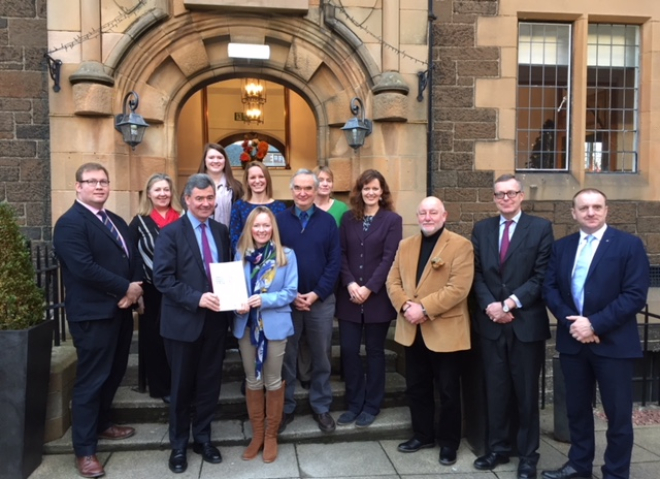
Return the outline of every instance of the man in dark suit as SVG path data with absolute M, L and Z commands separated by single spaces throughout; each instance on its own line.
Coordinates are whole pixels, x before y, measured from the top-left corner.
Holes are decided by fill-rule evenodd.
M 502 175 L 494 182 L 494 202 L 499 212 L 498 216 L 482 220 L 475 225 L 472 236 L 475 253 L 475 274 L 473 293 L 476 304 L 473 313 L 473 324 L 478 334 L 485 373 L 487 415 L 487 453 L 475 460 L 474 467 L 480 470 L 491 470 L 499 464 L 507 463 L 512 450 L 510 442 L 511 416 L 511 398 L 515 396 L 518 415 L 517 448 L 519 456 L 518 479 L 535 478 L 540 438 L 539 405 L 539 377 L 544 358 L 545 342 L 550 336 L 548 317 L 541 295 L 541 288 L 553 241 L 552 227 L 550 221 L 523 213 L 521 207 L 524 197 L 523 185 L 514 175 Z
M 215 206 L 215 184 L 207 174 L 197 174 L 190 177 L 183 192 L 188 212 L 179 220 L 164 228 L 156 241 L 154 257 L 154 285 L 162 294 L 161 333 L 172 372 L 169 435 L 172 450 L 169 461 L 170 471 L 181 474 L 187 467 L 186 450 L 190 435 L 192 415 L 193 452 L 202 455 L 204 461 L 211 463 L 222 463 L 220 451 L 211 443 L 211 424 L 220 391 L 225 339 L 228 328 L 229 313 L 222 312 L 218 296 L 212 292 L 209 263 L 229 261 L 229 239 L 227 227 L 211 219 Z
M 66 294 L 65 305 L 70 332 L 78 355 L 77 371 L 72 400 L 72 439 L 78 472 L 82 477 L 101 477 L 105 472 L 96 455 L 97 439 L 124 439 L 136 433 L 133 428 L 113 425 L 110 416 L 111 404 L 126 370 L 133 329 L 132 307 L 141 295 L 142 270 L 140 257 L 132 243 L 127 225 L 123 219 L 103 207 L 109 196 L 109 177 L 106 168 L 97 163 L 86 163 L 76 170 L 76 200 L 72 207 L 58 220 L 54 228 L 53 241 L 55 252 L 60 262 Z
M 628 479 L 630 475 L 630 463 L 633 444 L 632 409 L 632 380 L 634 359 L 642 356 L 636 318 L 637 313 L 645 306 L 649 285 L 649 261 L 640 238 L 606 225 L 608 208 L 606 196 L 596 189 L 586 189 L 578 192 L 573 199 L 572 216 L 579 223 L 580 231 L 557 241 L 553 247 L 543 288 L 543 295 L 549 309 L 558 321 L 556 345 L 565 382 L 567 411 L 571 443 L 567 462 L 560 469 L 542 472 L 545 479 L 591 478 L 595 447 L 592 400 L 597 382 L 607 420 L 607 442 L 602 469 L 603 479 Z

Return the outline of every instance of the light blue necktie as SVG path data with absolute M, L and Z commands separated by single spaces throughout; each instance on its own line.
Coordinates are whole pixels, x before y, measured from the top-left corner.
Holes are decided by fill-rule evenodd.
M 593 255 L 592 256 L 593 240 L 596 238 L 592 235 L 588 235 L 585 239 L 586 243 L 580 252 L 579 256 L 576 263 L 572 278 L 572 282 L 571 289 L 574 302 L 577 307 L 580 314 L 583 312 L 584 296 L 584 288 L 587 275 Z

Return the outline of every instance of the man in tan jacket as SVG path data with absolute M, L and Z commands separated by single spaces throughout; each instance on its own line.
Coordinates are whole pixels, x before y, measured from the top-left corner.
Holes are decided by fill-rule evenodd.
M 436 440 L 440 446 L 440 463 L 444 465 L 454 464 L 461 437 L 461 409 L 460 378 L 462 351 L 470 350 L 470 328 L 467 299 L 473 281 L 474 269 L 473 247 L 470 241 L 444 228 L 447 213 L 442 202 L 437 197 L 427 197 L 419 205 L 416 216 L 422 233 L 402 240 L 387 280 L 387 290 L 393 305 L 398 312 L 395 340 L 405 346 L 407 397 L 410 408 L 414 437 L 398 446 L 400 452 L 415 452 L 423 448 L 434 447 Z M 437 380 L 442 408 L 437 429 L 435 419 L 434 380 Z

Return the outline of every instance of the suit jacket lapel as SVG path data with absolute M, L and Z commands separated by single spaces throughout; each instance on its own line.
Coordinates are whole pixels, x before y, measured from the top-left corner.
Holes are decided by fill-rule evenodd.
M 492 219 L 492 227 L 488 228 L 488 232 L 486 238 L 486 247 L 491 250 L 488 256 L 492 258 L 500 265 L 499 252 L 499 237 L 500 219 L 499 215 Z
M 590 267 L 585 282 L 589 279 L 593 272 L 596 266 L 605 255 L 606 255 L 609 248 L 612 243 L 613 238 L 613 230 L 608 227 L 605 232 L 599 243 L 590 265 Z
M 188 246 L 193 253 L 193 255 L 200 269 L 206 277 L 206 270 L 194 229 L 189 219 L 184 215 L 181 219 L 184 223 L 184 235 L 188 243 Z
M 426 278 L 430 273 L 432 267 L 431 262 L 435 257 L 440 257 L 443 251 L 448 243 L 448 235 L 443 231 L 436 243 L 430 257 L 425 266 L 419 281 L 417 284 L 416 291 L 422 285 Z M 419 253 L 421 246 L 421 234 L 420 236 L 419 247 L 417 251 L 418 257 L 419 259 Z M 417 270 L 415 267 L 414 274 L 416 275 Z
M 94 214 L 89 210 L 85 207 L 76 201 L 76 205 L 79 209 L 83 218 L 90 223 L 95 227 L 100 229 L 100 231 L 110 239 L 115 246 L 123 252 L 126 253 L 122 244 L 116 240 L 116 239 L 111 233 L 107 226 L 101 221 L 100 217 Z M 125 234 L 120 232 L 125 241 L 127 241 Z
M 505 259 L 505 262 L 522 243 L 523 237 L 527 234 L 527 230 L 529 226 L 529 218 L 523 213 L 520 218 L 518 223 L 515 228 Z M 498 232 L 498 238 L 499 236 L 499 230 Z

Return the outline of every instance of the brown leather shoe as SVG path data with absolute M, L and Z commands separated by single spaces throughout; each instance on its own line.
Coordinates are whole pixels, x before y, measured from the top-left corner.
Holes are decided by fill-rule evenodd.
M 75 461 L 77 470 L 79 475 L 86 478 L 96 478 L 105 475 L 103 467 L 98 460 L 97 455 L 90 455 L 92 456 L 76 457 Z
M 133 427 L 113 425 L 97 436 L 101 439 L 116 440 L 120 440 L 128 438 L 135 434 L 135 430 Z

